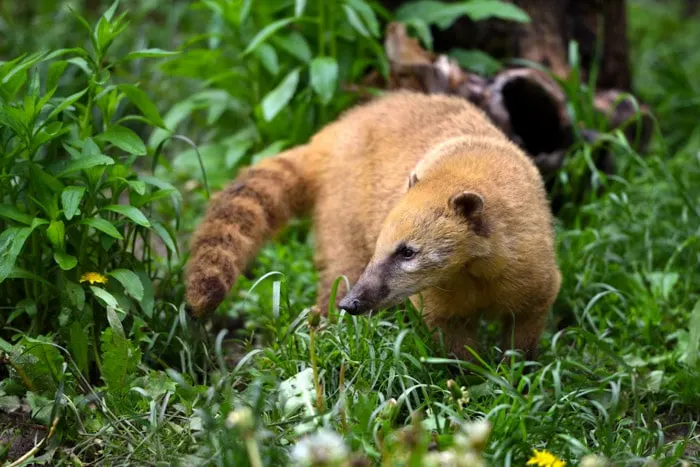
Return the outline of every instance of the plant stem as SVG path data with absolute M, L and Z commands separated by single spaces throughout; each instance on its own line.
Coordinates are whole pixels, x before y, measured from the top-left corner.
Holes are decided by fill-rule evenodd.
M 253 435 L 247 435 L 245 438 L 245 442 L 248 455 L 251 467 L 262 467 L 262 463 L 257 443 L 255 440 Z
M 312 365 L 314 382 L 317 397 L 316 398 L 316 407 L 319 414 L 323 413 L 322 412 L 323 406 L 323 400 L 322 389 L 319 382 L 318 365 L 316 356 L 315 345 L 315 329 L 312 328 L 310 331 L 310 356 Z

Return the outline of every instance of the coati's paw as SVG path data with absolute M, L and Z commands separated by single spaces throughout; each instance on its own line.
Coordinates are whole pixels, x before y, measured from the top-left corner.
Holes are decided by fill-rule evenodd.
M 219 304 L 224 300 L 228 291 L 226 286 L 221 278 L 216 276 L 199 278 L 191 278 L 188 282 L 186 297 L 186 301 L 191 314 L 195 317 L 200 317 L 216 309 Z

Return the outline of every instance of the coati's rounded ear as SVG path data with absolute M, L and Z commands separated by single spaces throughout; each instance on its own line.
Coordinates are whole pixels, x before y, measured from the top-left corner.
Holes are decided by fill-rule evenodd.
M 418 179 L 417 175 L 415 171 L 412 171 L 409 176 L 408 183 L 408 189 L 412 188 L 414 186 L 418 183 Z
M 449 201 L 449 205 L 452 210 L 467 220 L 470 224 L 472 229 L 477 235 L 484 236 L 488 236 L 490 232 L 489 227 L 482 217 L 484 204 L 484 200 L 482 196 L 477 193 L 467 191 L 454 194 Z
M 484 201 L 481 195 L 468 191 L 455 194 L 451 197 L 449 201 L 450 208 L 458 214 L 470 220 L 480 216 L 483 210 Z

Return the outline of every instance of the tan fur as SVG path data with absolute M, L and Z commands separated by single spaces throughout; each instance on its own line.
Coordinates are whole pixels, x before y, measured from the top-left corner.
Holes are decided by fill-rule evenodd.
M 309 143 L 257 164 L 252 173 L 239 176 L 232 185 L 249 191 L 243 198 L 230 186 L 215 199 L 194 238 L 188 271 L 187 300 L 198 315 L 211 310 L 218 304 L 265 239 L 289 217 L 313 209 L 317 265 L 321 273 L 318 304 L 325 310 L 333 280 L 344 274 L 355 286 L 345 299 L 367 296 L 366 305 L 387 306 L 410 296 L 416 304 L 422 294 L 426 321 L 441 328 L 452 351 L 461 357 L 468 357 L 464 345 L 474 346 L 475 322 L 483 311 L 486 318 L 504 320 L 508 342 L 514 318 L 514 347 L 533 352 L 562 281 L 555 259 L 552 219 L 543 183 L 535 165 L 477 109 L 461 98 L 398 91 L 356 108 L 320 131 Z M 397 263 L 395 250 L 403 241 L 420 247 L 415 260 Z M 384 296 L 377 295 L 383 286 Z

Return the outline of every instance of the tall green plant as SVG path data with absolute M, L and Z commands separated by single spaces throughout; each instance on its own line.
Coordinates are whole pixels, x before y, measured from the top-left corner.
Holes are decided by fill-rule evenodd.
M 166 127 L 158 110 L 144 90 L 134 84 L 118 83 L 112 77 L 114 70 L 128 61 L 169 56 L 173 54 L 159 49 L 138 50 L 121 57 L 112 57 L 110 48 L 127 26 L 126 13 L 116 15 L 117 1 L 92 26 L 76 14 L 76 23 L 89 34 L 91 48 L 74 48 L 24 55 L 0 65 L 0 254 L 0 305 L 5 310 L 0 316 L 4 337 L 10 338 L 9 329 L 20 328 L 34 335 L 55 331 L 61 343 L 66 343 L 81 370 L 87 371 L 93 362 L 100 363 L 98 337 L 107 326 L 124 335 L 122 322 L 129 324 L 154 314 L 153 279 L 155 275 L 151 260 L 151 236 L 158 236 L 174 255 L 178 252 L 172 230 L 152 213 L 161 200 L 178 206 L 181 194 L 171 185 L 134 169 L 138 160 L 152 155 L 133 127 Z M 66 88 L 80 90 L 67 94 Z

